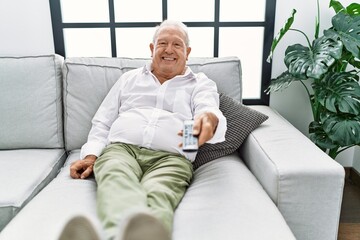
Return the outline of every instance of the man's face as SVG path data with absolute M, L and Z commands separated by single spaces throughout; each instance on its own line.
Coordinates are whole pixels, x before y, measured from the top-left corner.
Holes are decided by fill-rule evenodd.
M 153 73 L 157 78 L 167 80 L 172 78 L 183 73 L 186 65 L 186 61 L 191 50 L 191 47 L 186 47 L 185 40 L 185 35 L 180 29 L 173 27 L 165 27 L 161 29 L 156 40 L 155 44 L 150 44 L 150 48 L 152 55 L 152 69 Z

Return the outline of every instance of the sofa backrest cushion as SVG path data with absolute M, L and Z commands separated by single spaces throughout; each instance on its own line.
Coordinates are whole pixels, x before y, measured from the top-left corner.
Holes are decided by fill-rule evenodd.
M 61 69 L 63 61 L 62 57 L 58 55 L 45 55 L 43 56 L 9 57 L 0 57 L 0 112 L 1 116 L 0 125 L 0 149 L 39 148 L 60 148 L 64 147 L 63 134 L 62 111 L 62 74 Z
M 101 103 L 110 89 L 123 73 L 136 68 L 144 66 L 150 59 L 111 58 L 95 58 L 87 57 L 85 58 L 67 58 L 64 62 L 63 72 L 64 88 L 64 111 L 65 146 L 68 151 L 80 148 L 87 140 L 87 136 L 91 127 L 91 121 Z M 217 83 L 218 90 L 241 102 L 241 67 L 240 60 L 236 57 L 225 57 L 223 58 L 190 58 L 188 64 L 194 72 L 204 72 L 206 75 Z

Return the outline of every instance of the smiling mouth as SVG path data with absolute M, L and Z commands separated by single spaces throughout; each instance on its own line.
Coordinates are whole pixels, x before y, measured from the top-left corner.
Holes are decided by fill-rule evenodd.
M 168 61 L 175 61 L 176 59 L 177 58 L 166 57 L 162 57 L 163 60 Z

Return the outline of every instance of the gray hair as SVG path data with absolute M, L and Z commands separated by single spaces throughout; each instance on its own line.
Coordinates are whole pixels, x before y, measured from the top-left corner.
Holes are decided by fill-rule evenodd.
M 183 32 L 185 36 L 185 41 L 186 47 L 189 47 L 189 43 L 190 43 L 188 34 L 188 30 L 187 26 L 183 23 L 178 21 L 172 20 L 164 20 L 161 24 L 157 26 L 153 37 L 153 41 L 154 45 L 160 32 L 164 27 L 173 27 L 177 28 Z

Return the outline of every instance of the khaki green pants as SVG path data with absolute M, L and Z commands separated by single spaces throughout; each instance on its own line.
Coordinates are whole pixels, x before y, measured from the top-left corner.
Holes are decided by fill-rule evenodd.
M 181 155 L 167 152 L 151 150 L 133 145 L 120 143 L 115 143 L 106 147 L 100 157 L 96 160 L 94 168 L 95 177 L 97 182 L 97 211 L 104 228 L 106 234 L 110 238 L 117 234 L 119 224 L 123 218 L 125 213 L 138 210 L 147 209 L 151 211 L 171 231 L 174 211 L 182 198 L 191 180 L 193 172 L 192 163 Z

